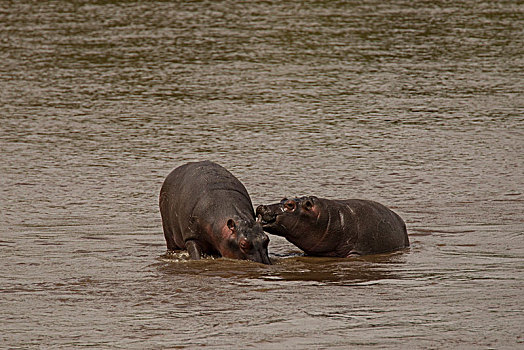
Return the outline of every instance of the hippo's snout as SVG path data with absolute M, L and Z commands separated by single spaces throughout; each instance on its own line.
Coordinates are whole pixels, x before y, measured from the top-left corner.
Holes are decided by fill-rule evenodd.
M 256 210 L 257 220 L 258 221 L 264 226 L 273 222 L 276 220 L 276 215 L 268 206 L 264 205 L 259 205 Z

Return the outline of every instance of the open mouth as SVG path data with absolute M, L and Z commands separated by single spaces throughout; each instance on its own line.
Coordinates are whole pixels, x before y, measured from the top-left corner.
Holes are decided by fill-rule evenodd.
M 275 222 L 276 220 L 276 216 L 258 214 L 256 220 L 257 222 L 261 223 L 262 226 L 266 226 L 271 224 Z

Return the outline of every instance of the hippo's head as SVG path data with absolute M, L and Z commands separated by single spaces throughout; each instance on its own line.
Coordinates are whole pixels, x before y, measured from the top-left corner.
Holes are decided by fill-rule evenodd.
M 320 204 L 318 198 L 314 196 L 307 196 L 298 198 L 290 199 L 284 198 L 278 203 L 267 205 L 261 205 L 256 208 L 257 219 L 262 225 L 264 230 L 269 233 L 284 237 L 289 241 L 307 252 L 318 243 L 318 235 L 315 229 L 319 220 L 320 210 Z
M 264 232 L 260 223 L 253 220 L 245 220 L 237 218 L 229 218 L 224 228 L 227 238 L 225 241 L 225 245 L 221 250 L 222 255 L 229 258 L 244 260 L 249 260 L 265 264 L 271 264 L 268 254 L 268 250 L 269 238 Z

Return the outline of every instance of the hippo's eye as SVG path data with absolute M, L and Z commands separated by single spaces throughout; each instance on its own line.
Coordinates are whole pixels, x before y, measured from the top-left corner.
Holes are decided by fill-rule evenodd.
M 242 239 L 239 244 L 240 248 L 245 251 L 250 249 L 250 245 L 248 241 L 244 239 Z
M 292 200 L 288 200 L 288 201 L 284 203 L 284 209 L 287 211 L 294 211 L 296 207 L 296 203 Z

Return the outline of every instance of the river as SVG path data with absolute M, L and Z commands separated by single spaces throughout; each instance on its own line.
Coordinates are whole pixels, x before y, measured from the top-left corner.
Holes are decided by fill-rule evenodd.
M 0 254 L 4 263 L 0 274 L 0 348 L 193 349 L 250 349 L 442 348 L 511 349 L 524 348 L 524 96 L 523 91 L 524 9 L 521 1 L 270 1 L 20 1 L 0 2 Z M 189 260 L 186 254 L 167 255 L 157 200 L 163 179 L 176 165 L 208 159 L 223 165 L 244 183 L 255 206 L 279 201 L 282 197 L 309 195 L 337 199 L 358 198 L 375 200 L 395 210 L 407 223 L 411 246 L 407 251 L 348 259 L 311 258 L 280 237 L 270 236 L 269 251 L 273 266 L 223 259 Z

